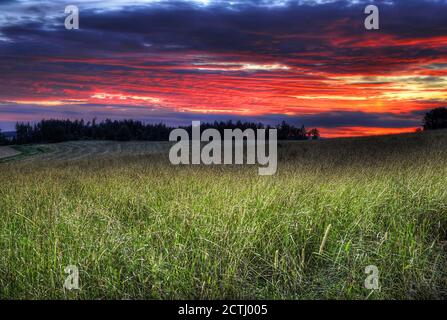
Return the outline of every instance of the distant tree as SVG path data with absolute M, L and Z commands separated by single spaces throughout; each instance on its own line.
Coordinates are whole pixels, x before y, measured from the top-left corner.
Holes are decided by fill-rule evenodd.
M 33 130 L 32 126 L 28 123 L 27 124 L 21 123 L 17 123 L 16 126 L 16 142 L 19 144 L 23 144 L 35 142 L 33 140 Z
M 425 114 L 423 125 L 424 130 L 428 130 L 445 129 L 447 128 L 447 108 L 443 107 L 441 107 L 432 110 Z
M 300 127 L 296 127 L 292 125 L 290 125 L 284 121 L 283 121 L 276 127 L 278 134 L 278 140 L 307 140 L 308 136 L 307 131 L 304 125 Z
M 316 140 L 320 138 L 320 133 L 318 129 L 317 128 L 313 128 L 315 129 L 312 129 L 307 132 L 307 136 L 313 140 Z
M 122 124 L 119 128 L 116 136 L 116 140 L 121 141 L 127 141 L 131 140 L 131 132 L 128 126 L 124 124 Z
M 282 121 L 280 125 L 277 126 L 277 131 L 278 139 L 281 140 L 285 140 L 290 139 L 292 135 L 291 130 L 291 126 L 284 121 Z
M 300 129 L 296 130 L 294 134 L 293 134 L 291 138 L 293 139 L 302 140 L 306 140 L 308 138 L 307 135 L 307 131 L 304 125 L 302 125 Z
M 0 145 L 6 145 L 8 142 L 6 138 L 3 134 L 0 128 Z

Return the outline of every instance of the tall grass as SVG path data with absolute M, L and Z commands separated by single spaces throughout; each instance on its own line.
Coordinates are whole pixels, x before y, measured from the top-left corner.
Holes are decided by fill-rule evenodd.
M 77 161 L 60 160 L 56 161 L 8 162 L 0 165 L 0 298 L 108 299 L 237 298 L 260 299 L 402 299 L 445 298 L 447 291 L 446 251 L 447 205 L 447 133 L 441 132 L 432 134 L 296 143 L 280 143 L 280 161 L 277 176 L 259 177 L 255 166 L 194 166 L 172 167 L 164 155 L 117 155 L 97 156 Z M 80 271 L 80 290 L 68 291 L 63 288 L 66 265 L 76 265 Z M 378 266 L 380 290 L 374 291 L 364 289 L 365 269 L 369 265 Z

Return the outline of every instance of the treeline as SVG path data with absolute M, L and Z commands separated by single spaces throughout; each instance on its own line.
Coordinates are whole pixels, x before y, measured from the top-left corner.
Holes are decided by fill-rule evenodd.
M 9 142 L 4 134 L 2 134 L 1 128 L 0 130 L 0 146 L 9 144 Z
M 86 122 L 83 120 L 53 120 L 43 120 L 35 124 L 25 123 L 16 123 L 16 136 L 8 140 L 0 134 L 0 143 L 11 144 L 51 143 L 78 140 L 109 140 L 126 141 L 135 140 L 158 141 L 168 141 L 170 132 L 176 128 L 161 124 L 146 124 L 140 121 L 130 120 L 107 120 L 97 123 L 96 119 Z M 201 130 L 212 128 L 217 129 L 222 135 L 225 129 L 265 129 L 276 128 L 278 131 L 278 140 L 297 140 L 318 139 L 320 135 L 318 129 L 306 130 L 305 126 L 299 127 L 295 127 L 284 122 L 274 127 L 270 126 L 266 126 L 261 123 L 254 123 L 237 121 L 217 122 L 210 123 L 201 123 Z M 191 132 L 191 126 L 183 128 Z
M 423 128 L 425 131 L 432 130 L 443 129 L 447 129 L 447 108 L 445 107 L 440 107 L 434 109 L 430 111 L 425 114 L 423 124 Z

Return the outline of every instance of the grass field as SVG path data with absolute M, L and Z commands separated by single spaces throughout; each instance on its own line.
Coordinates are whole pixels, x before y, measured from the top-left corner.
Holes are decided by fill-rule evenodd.
M 447 131 L 408 135 L 304 142 L 280 142 L 278 173 L 274 176 L 258 176 L 256 166 L 171 166 L 167 158 L 168 143 L 75 142 L 33 147 L 45 151 L 3 161 L 0 165 L 0 298 L 112 299 L 232 298 L 267 299 L 441 299 L 447 296 Z M 63 290 L 66 265 L 77 265 L 80 273 L 80 290 Z M 369 265 L 378 266 L 380 290 L 364 289 L 365 269 Z
M 15 156 L 20 152 L 10 147 L 4 146 L 0 146 L 0 159 L 7 158 Z

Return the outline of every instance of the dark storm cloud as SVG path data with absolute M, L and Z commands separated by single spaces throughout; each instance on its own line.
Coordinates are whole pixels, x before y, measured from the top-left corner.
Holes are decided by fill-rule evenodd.
M 331 112 L 324 112 L 316 114 L 312 114 L 296 116 L 288 116 L 279 114 L 275 115 L 250 116 L 244 117 L 237 117 L 226 115 L 215 116 L 203 115 L 201 121 L 220 120 L 238 120 L 243 119 L 247 121 L 261 122 L 268 124 L 275 125 L 283 121 L 299 126 L 304 125 L 307 127 L 329 128 L 346 127 L 371 127 L 394 128 L 404 128 L 420 126 L 425 111 L 418 111 L 401 114 L 396 114 L 384 112 L 383 113 L 348 111 L 335 111 Z M 193 119 L 199 119 L 196 115 L 191 115 L 191 120 L 187 117 L 190 123 Z
M 433 56 L 441 53 L 439 48 L 424 48 L 413 50 L 390 45 L 383 48 L 363 47 L 361 41 L 366 32 L 363 27 L 365 3 L 354 3 L 343 1 L 316 5 L 300 4 L 296 1 L 291 1 L 285 6 L 276 7 L 260 6 L 263 1 L 250 1 L 231 6 L 225 0 L 208 6 L 199 6 L 195 3 L 177 2 L 173 1 L 166 3 L 149 3 L 145 5 L 124 7 L 120 10 L 96 10 L 90 6 L 84 9 L 81 2 L 81 31 L 66 31 L 63 27 L 64 15 L 40 17 L 38 12 L 32 21 L 20 20 L 16 23 L 0 27 L 0 32 L 15 42 L 0 44 L 0 50 L 25 54 L 26 50 L 41 49 L 43 45 L 59 54 L 63 49 L 78 54 L 84 54 L 89 51 L 123 52 L 148 51 L 144 43 L 152 44 L 149 50 L 163 51 L 186 50 L 213 52 L 249 53 L 257 55 L 283 56 L 292 57 L 304 53 L 330 52 L 330 57 L 322 57 L 315 54 L 313 59 L 329 62 L 331 57 L 334 63 L 322 67 L 344 67 L 336 61 L 337 57 L 352 59 L 349 64 L 353 65 L 368 64 L 365 58 L 372 55 L 381 54 L 391 57 L 408 59 Z M 397 0 L 391 5 L 381 1 L 374 1 L 381 8 L 381 30 L 376 32 L 378 36 L 392 35 L 399 39 L 447 35 L 446 3 L 441 1 Z M 331 40 L 344 39 L 344 46 L 339 46 Z
M 304 123 L 308 126 L 313 127 L 324 127 L 328 128 L 345 127 L 371 127 L 394 128 L 400 128 L 420 126 L 423 112 L 415 112 L 404 114 L 361 112 L 350 112 L 340 111 L 338 112 L 328 112 L 310 115 L 306 115 L 298 117 L 296 122 L 300 123 Z
M 16 3 L 19 1 L 15 0 L 0 0 L 0 5 L 3 5 Z

